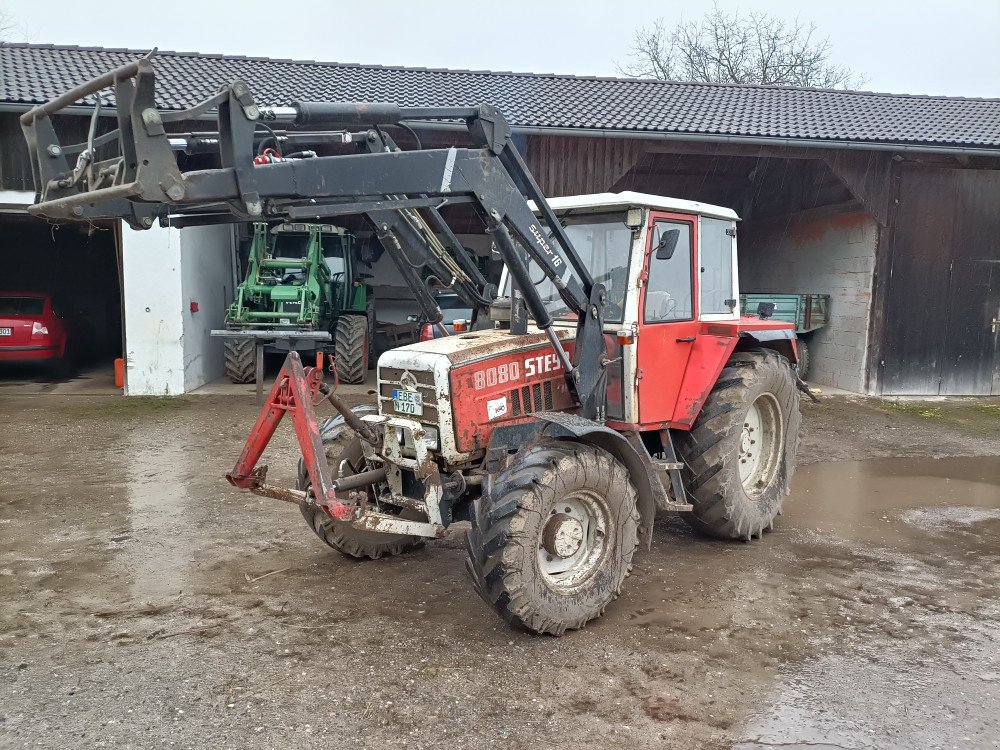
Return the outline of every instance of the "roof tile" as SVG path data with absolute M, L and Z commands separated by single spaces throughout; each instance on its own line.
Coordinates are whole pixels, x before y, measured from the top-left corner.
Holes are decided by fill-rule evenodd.
M 428 106 L 492 104 L 500 108 L 513 126 L 579 128 L 727 136 L 750 136 L 989 148 L 1000 147 L 1000 100 L 902 95 L 780 87 L 687 83 L 542 74 L 390 67 L 159 51 L 155 59 L 158 81 L 158 105 L 165 109 L 184 109 L 213 94 L 219 86 L 241 77 L 249 83 L 261 105 L 282 105 L 297 100 L 392 101 L 405 106 Z M 0 102 L 31 105 L 52 99 L 72 87 L 146 53 L 138 50 L 8 43 L 0 48 Z

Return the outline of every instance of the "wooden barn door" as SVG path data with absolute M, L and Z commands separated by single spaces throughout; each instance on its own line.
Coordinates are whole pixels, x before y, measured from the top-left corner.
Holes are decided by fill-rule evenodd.
M 898 207 L 892 229 L 891 275 L 888 283 L 879 390 L 886 395 L 1000 395 L 1000 292 L 1000 170 L 904 168 L 901 175 Z

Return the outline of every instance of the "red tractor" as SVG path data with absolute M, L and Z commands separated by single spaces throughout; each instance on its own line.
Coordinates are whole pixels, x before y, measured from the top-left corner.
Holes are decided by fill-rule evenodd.
M 53 218 L 121 218 L 142 229 L 158 219 L 179 226 L 219 221 L 320 220 L 353 215 L 367 223 L 408 280 L 427 320 L 439 324 L 442 314 L 415 268 L 421 260 L 475 310 L 471 330 L 390 350 L 378 362 L 377 406 L 350 410 L 323 380 L 323 366 L 305 367 L 294 352 L 287 359 L 228 481 L 259 494 L 295 502 L 314 531 L 330 546 L 352 557 L 379 559 L 445 535 L 453 523 L 467 520 L 468 567 L 478 593 L 509 623 L 542 633 L 560 634 L 598 617 L 621 590 L 640 542 L 649 545 L 657 512 L 679 512 L 696 530 L 718 538 L 751 540 L 773 526 L 794 470 L 800 421 L 795 335 L 791 325 L 738 314 L 736 215 L 727 208 L 636 193 L 604 194 L 546 200 L 510 140 L 510 128 L 491 107 L 407 108 L 385 103 L 300 103 L 264 110 L 254 103 L 245 84 L 238 81 L 195 109 L 219 108 L 218 134 L 165 134 L 164 121 L 190 119 L 191 112 L 162 113 L 154 108 L 152 65 L 145 58 L 106 75 L 22 116 L 42 200 L 31 211 Z M 58 110 L 106 86 L 115 89 L 120 131 L 76 146 L 61 146 L 48 122 Z M 499 289 L 486 283 L 449 229 L 441 209 L 458 205 L 479 215 L 506 265 Z M 272 486 L 257 462 L 283 415 L 290 414 L 302 453 L 297 489 Z M 393 128 L 428 127 L 441 120 L 465 122 L 471 147 L 400 150 L 386 132 Z M 269 142 L 339 144 L 346 152 L 253 163 L 254 150 Z M 215 166 L 183 169 L 179 154 L 214 152 Z M 340 414 L 321 425 L 314 407 L 325 398 Z M 120 148 L 99 158 L 116 134 Z

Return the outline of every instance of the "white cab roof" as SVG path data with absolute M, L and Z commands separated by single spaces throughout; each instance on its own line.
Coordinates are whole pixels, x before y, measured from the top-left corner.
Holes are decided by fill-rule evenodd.
M 551 207 L 557 212 L 573 209 L 592 210 L 611 208 L 641 207 L 680 213 L 695 214 L 730 220 L 739 220 L 738 216 L 732 209 L 699 202 L 630 191 L 615 193 L 602 193 L 552 198 L 548 200 Z M 533 201 L 530 207 L 535 210 Z

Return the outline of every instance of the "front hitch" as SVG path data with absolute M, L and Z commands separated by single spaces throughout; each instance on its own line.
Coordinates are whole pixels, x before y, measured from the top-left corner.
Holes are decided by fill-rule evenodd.
M 225 477 L 233 486 L 264 496 L 295 503 L 308 502 L 307 493 L 275 486 L 266 482 L 267 466 L 257 464 L 285 413 L 290 415 L 308 475 L 314 489 L 315 503 L 333 518 L 343 521 L 353 521 L 360 513 L 360 507 L 350 494 L 345 498 L 337 493 L 356 490 L 344 481 L 334 482 L 321 437 L 315 406 L 326 397 L 347 420 L 354 416 L 323 382 L 322 354 L 318 356 L 316 367 L 304 367 L 297 352 L 291 351 L 287 356 L 234 468 Z M 378 478 L 366 478 L 370 484 Z

